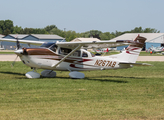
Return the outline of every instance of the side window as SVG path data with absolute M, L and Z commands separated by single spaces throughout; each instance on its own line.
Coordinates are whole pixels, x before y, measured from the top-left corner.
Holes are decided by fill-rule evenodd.
M 72 55 L 72 56 L 79 57 L 80 57 L 80 51 L 79 50 L 75 51 Z
M 88 54 L 85 52 L 83 52 L 82 55 L 82 57 L 88 57 Z
M 65 55 L 69 54 L 69 53 L 73 50 L 65 48 L 61 48 L 60 50 L 60 54 Z
M 64 48 L 60 48 L 59 53 L 60 54 L 64 55 L 68 55 L 72 50 L 73 49 Z M 71 56 L 78 57 L 80 57 L 81 53 L 81 51 L 80 50 L 76 50 L 72 55 L 71 53 Z

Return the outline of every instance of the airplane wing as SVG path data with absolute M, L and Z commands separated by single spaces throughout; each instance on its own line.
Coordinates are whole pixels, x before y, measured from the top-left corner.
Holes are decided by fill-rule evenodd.
M 132 40 L 109 40 L 107 41 L 96 41 L 80 42 L 57 42 L 56 45 L 64 48 L 70 48 L 74 49 L 75 48 L 79 45 L 81 45 L 81 48 L 86 49 L 102 48 L 106 48 L 113 47 L 122 46 L 132 44 L 137 44 L 135 43 L 139 44 L 143 44 Z
M 46 42 L 41 41 L 37 41 L 27 40 L 19 40 L 19 43 L 29 44 L 36 45 L 41 45 Z M 0 41 L 13 42 L 15 42 L 16 44 L 17 40 L 18 39 L 7 39 L 1 38 Z
M 105 48 L 114 47 L 127 45 L 132 44 L 137 44 L 135 43 L 141 44 L 143 44 L 132 40 L 107 40 L 109 41 L 105 40 L 107 41 L 96 41 L 80 42 L 57 42 L 56 45 L 57 45 L 64 48 L 70 48 L 74 49 L 75 48 L 79 45 L 81 45 L 81 48 L 85 49 L 98 48 Z M 36 45 L 41 45 L 46 42 L 40 41 L 24 40 L 19 40 L 19 43 L 29 44 Z M 9 39 L 1 38 L 0 41 L 15 42 L 16 44 L 17 40 L 18 39 Z

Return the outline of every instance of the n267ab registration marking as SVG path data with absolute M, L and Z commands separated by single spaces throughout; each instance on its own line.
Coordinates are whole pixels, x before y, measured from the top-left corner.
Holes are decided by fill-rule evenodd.
M 97 60 L 94 65 L 97 66 L 111 67 L 115 67 L 116 63 L 115 61 L 111 61 L 103 60 Z

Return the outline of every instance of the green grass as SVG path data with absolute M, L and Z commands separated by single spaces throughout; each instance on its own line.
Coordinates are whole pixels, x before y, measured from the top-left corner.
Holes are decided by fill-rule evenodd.
M 16 54 L 13 52 L 0 52 L 0 54 Z
M 15 54 L 13 50 L 0 50 L 0 54 Z
M 70 79 L 68 75 L 70 72 L 57 72 L 57 78 L 51 78 L 28 79 L 23 75 L 27 72 L 32 70 L 27 67 L 20 62 L 16 62 L 14 69 L 10 67 L 11 62 L 0 62 L 0 120 L 12 119 L 16 119 L 29 120 L 36 119 L 40 120 L 47 119 L 72 119 L 86 120 L 127 119 L 164 119 L 164 75 L 163 70 L 164 66 L 164 62 L 146 62 L 154 65 L 151 67 L 135 67 L 128 69 L 117 70 L 91 71 L 87 71 L 83 72 L 87 78 L 83 79 Z M 42 70 L 38 70 L 39 74 Z

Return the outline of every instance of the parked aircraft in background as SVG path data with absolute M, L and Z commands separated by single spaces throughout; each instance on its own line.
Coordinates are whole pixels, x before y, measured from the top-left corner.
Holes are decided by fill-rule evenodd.
M 4 50 L 5 49 L 0 47 L 0 50 Z
M 162 47 L 153 47 L 153 46 L 147 50 L 149 53 L 151 50 L 153 54 L 154 53 L 164 52 L 164 48 Z
M 4 50 L 4 46 L 2 46 L 2 42 L 0 42 L 0 50 Z
M 136 63 L 136 61 L 145 42 L 146 38 L 142 37 L 138 35 L 134 41 L 130 40 L 120 40 L 100 41 L 78 42 L 65 42 L 47 43 L 40 41 L 16 40 L 18 39 L 0 39 L 0 41 L 5 41 L 16 42 L 17 44 L 17 49 L 15 52 L 20 58 L 23 63 L 33 69 L 33 71 L 28 72 L 25 74 L 27 78 L 40 78 L 40 74 L 36 72 L 36 69 L 46 69 L 40 73 L 44 77 L 54 77 L 56 76 L 56 72 L 52 70 L 65 71 L 70 71 L 69 76 L 72 78 L 83 78 L 86 76 L 82 73 L 78 71 L 82 71 L 101 70 L 120 69 L 124 69 L 133 67 L 133 65 L 147 65 L 149 64 Z M 121 46 L 128 45 L 126 44 L 130 44 L 128 48 L 120 54 L 107 56 L 96 56 L 86 50 L 87 49 L 105 48 Z M 38 48 L 20 48 L 20 47 L 19 43 L 36 44 L 43 44 Z

